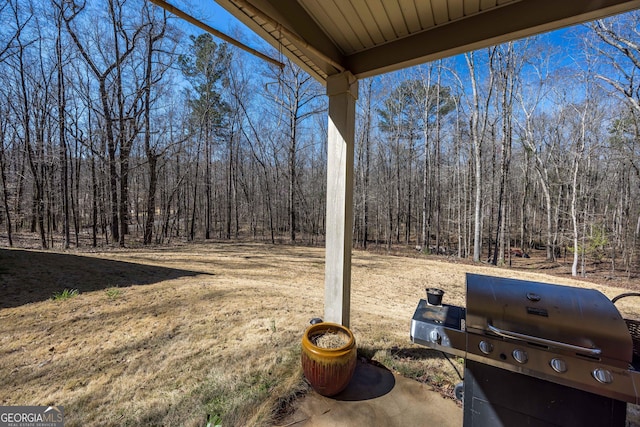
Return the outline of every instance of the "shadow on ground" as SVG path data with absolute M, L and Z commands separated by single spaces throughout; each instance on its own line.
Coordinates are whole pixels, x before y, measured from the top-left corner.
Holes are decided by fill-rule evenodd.
M 358 355 L 370 360 L 374 357 L 377 352 L 389 350 L 390 354 L 395 358 L 400 359 L 420 360 L 435 359 L 443 359 L 445 358 L 444 354 L 440 351 L 425 347 L 393 347 L 389 349 L 381 347 L 363 347 L 358 348 Z
M 393 374 L 385 367 L 379 364 L 361 363 L 357 363 L 353 377 L 346 388 L 332 399 L 343 401 L 358 401 L 374 399 L 385 395 L 391 391 L 395 385 L 395 379 Z
M 0 249 L 0 308 L 8 308 L 49 299 L 54 293 L 61 292 L 65 289 L 76 289 L 81 293 L 116 287 L 123 287 L 135 285 L 146 285 L 187 276 L 204 274 L 200 272 L 169 268 L 76 255 L 12 249 Z
M 426 347 L 407 347 L 405 348 L 392 348 L 391 353 L 394 357 L 401 358 L 405 358 L 417 360 L 436 359 L 444 359 L 445 355 L 440 351 L 436 350 Z

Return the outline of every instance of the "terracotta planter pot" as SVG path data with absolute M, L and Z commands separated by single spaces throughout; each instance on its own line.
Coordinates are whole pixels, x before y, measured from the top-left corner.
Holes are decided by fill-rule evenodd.
M 348 328 L 335 323 L 325 322 L 310 326 L 306 331 L 302 339 L 302 350 L 301 359 L 303 371 L 305 376 L 315 391 L 324 396 L 333 396 L 345 389 L 352 377 L 355 369 L 357 357 L 357 350 L 354 336 Z M 344 336 L 346 344 L 333 348 L 324 348 L 314 344 L 319 338 L 328 333 L 339 334 Z

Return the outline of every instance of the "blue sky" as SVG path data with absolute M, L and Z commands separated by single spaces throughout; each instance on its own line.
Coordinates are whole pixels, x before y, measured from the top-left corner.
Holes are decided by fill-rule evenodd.
M 168 2 L 188 14 L 200 20 L 204 23 L 219 31 L 224 33 L 251 47 L 264 53 L 268 52 L 270 45 L 259 37 L 232 15 L 214 1 L 210 0 L 191 1 L 187 0 L 170 0 Z M 198 35 L 205 32 L 195 26 L 185 22 L 178 25 L 188 34 Z
M 197 1 L 171 0 L 169 3 L 189 14 L 201 20 L 211 26 L 223 32 L 228 32 L 229 26 L 234 20 L 239 26 L 239 22 L 234 18 L 213 0 Z

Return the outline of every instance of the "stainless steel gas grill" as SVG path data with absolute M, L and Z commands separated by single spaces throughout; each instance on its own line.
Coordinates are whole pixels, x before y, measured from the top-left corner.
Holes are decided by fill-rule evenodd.
M 625 426 L 626 402 L 639 403 L 640 375 L 632 366 L 633 348 L 631 336 L 624 320 L 612 302 L 599 291 L 526 281 L 467 274 L 466 308 L 444 304 L 436 306 L 429 305 L 426 300 L 420 300 L 411 322 L 411 339 L 415 343 L 465 358 L 464 393 L 464 426 L 556 425 L 567 426 Z

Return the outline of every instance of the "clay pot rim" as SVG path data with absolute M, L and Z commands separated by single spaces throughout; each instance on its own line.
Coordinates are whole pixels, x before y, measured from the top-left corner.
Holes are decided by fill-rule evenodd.
M 304 335 L 303 339 L 308 342 L 310 349 L 315 352 L 342 352 L 349 349 L 355 345 L 355 338 L 350 329 L 338 323 L 326 322 L 321 322 L 307 328 Z M 348 335 L 348 341 L 344 346 L 333 348 L 325 348 L 316 346 L 309 338 L 310 336 L 319 335 L 326 330 L 326 331 L 333 330 L 338 330 Z

